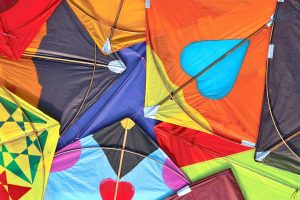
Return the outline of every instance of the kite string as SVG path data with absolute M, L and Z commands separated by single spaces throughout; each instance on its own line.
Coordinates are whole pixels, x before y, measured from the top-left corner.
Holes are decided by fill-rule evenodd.
M 44 198 L 44 195 L 46 183 L 45 184 L 46 179 L 45 178 L 46 174 L 46 170 L 44 156 L 41 143 L 39 138 L 38 133 L 39 133 L 33 124 L 16 99 L 6 88 L 3 88 L 4 90 L 10 97 L 18 107 L 21 111 L 24 116 L 29 123 L 31 127 L 33 130 L 33 135 L 35 135 L 38 143 L 38 148 L 41 154 L 41 157 L 43 165 L 43 186 L 41 200 L 45 199 Z M 24 130 L 26 138 L 30 136 Z

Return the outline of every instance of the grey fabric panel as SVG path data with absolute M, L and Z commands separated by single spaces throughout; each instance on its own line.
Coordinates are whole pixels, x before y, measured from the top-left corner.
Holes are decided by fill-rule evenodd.
M 268 88 L 270 103 L 274 118 L 276 124 L 280 133 L 285 140 L 294 137 L 296 133 L 300 130 L 300 1 L 296 0 L 290 0 L 279 4 L 279 5 L 275 20 L 275 25 L 273 33 L 272 42 L 275 46 L 273 59 L 269 59 L 268 80 Z M 274 150 L 267 156 L 263 161 L 264 163 L 300 174 L 300 165 L 299 160 L 285 145 L 276 130 L 269 111 L 265 92 L 258 142 L 257 145 L 257 152 L 264 152 L 269 150 Z M 299 157 L 300 153 L 300 143 L 299 134 L 288 142 L 287 143 L 288 145 Z M 281 143 L 278 148 L 274 149 L 271 148 Z

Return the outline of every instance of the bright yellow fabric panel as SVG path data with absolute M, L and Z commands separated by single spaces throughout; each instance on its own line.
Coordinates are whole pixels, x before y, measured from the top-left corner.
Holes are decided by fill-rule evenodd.
M 209 124 L 205 118 L 197 112 L 185 102 L 182 92 L 179 92 L 176 97 L 176 102 L 173 100 L 169 100 L 163 104 L 159 106 L 158 110 L 155 114 L 147 117 L 152 118 L 190 128 L 208 133 L 213 132 Z M 147 44 L 147 57 L 146 80 L 147 84 L 146 85 L 145 108 L 149 107 L 154 106 L 159 102 L 169 95 L 168 88 L 173 91 L 178 88 L 178 87 L 169 80 L 162 63 L 157 55 L 151 49 Z M 166 79 L 163 81 L 169 84 L 165 86 L 162 80 L 162 78 Z M 160 72 L 164 76 L 160 78 Z M 158 70 L 160 70 L 159 74 Z M 193 117 L 193 119 L 190 118 Z

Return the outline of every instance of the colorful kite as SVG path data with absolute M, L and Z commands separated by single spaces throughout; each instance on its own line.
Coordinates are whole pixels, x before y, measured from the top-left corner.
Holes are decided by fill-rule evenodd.
M 8 90 L 0 87 L 0 199 L 3 200 L 23 200 L 42 199 L 46 185 L 59 134 L 59 126 L 58 122 L 51 118 L 8 91 Z
M 275 26 L 273 32 L 272 43 L 271 47 L 272 53 L 269 58 L 269 65 L 267 70 L 265 92 L 260 128 L 255 157 L 256 161 L 262 162 L 266 164 L 278 167 L 282 169 L 291 171 L 300 175 L 300 99 L 299 87 L 300 83 L 300 79 L 296 77 L 300 75 L 300 70 L 299 66 L 300 60 L 300 56 L 299 37 L 296 36 L 299 35 L 300 20 L 296 17 L 300 14 L 300 1 L 287 1 L 283 4 L 279 4 L 275 17 Z
M 256 142 L 262 104 L 267 55 L 273 14 L 275 10 L 276 0 L 259 1 L 254 0 L 242 1 L 238 0 L 222 1 L 217 0 L 207 1 L 196 1 L 192 0 L 182 1 L 167 0 L 162 3 L 158 0 L 151 0 L 150 6 L 147 10 L 147 76 L 145 106 L 145 116 L 152 118 L 198 130 L 209 133 L 217 134 L 228 139 L 254 146 Z
M 244 146 L 217 136 L 171 124 L 165 123 L 160 123 L 155 128 L 157 139 L 160 146 L 166 153 L 181 169 L 193 182 L 209 176 L 226 169 L 231 168 L 243 193 L 245 199 L 278 199 L 283 200 L 295 197 L 299 198 L 298 192 L 300 184 L 300 176 L 296 174 L 271 167 L 254 161 L 254 149 L 249 147 Z
M 132 118 L 151 138 L 155 140 L 155 134 L 153 128 L 157 121 L 149 118 L 145 118 L 143 113 L 145 90 L 145 43 L 141 43 L 121 50 L 119 56 L 124 62 L 126 66 L 126 69 L 122 75 L 86 112 L 60 137 L 58 145 L 58 150 L 75 140 L 89 135 L 117 121 L 126 117 Z
M 229 0 L 225 1 L 215 0 L 112 0 L 108 1 L 102 0 L 0 0 L 0 200 L 81 199 L 125 200 L 136 199 L 227 199 L 231 200 L 250 199 L 275 200 L 299 199 L 300 177 L 300 94 L 299 90 L 300 36 L 300 3 L 296 0 Z
M 126 118 L 103 129 L 94 133 L 67 146 L 56 153 L 51 170 L 45 198 L 50 200 L 61 199 L 97 199 L 110 200 L 115 199 L 119 200 L 142 199 L 162 199 L 172 194 L 189 183 L 189 182 L 181 172 L 156 144 L 149 137 L 145 132 L 130 119 Z

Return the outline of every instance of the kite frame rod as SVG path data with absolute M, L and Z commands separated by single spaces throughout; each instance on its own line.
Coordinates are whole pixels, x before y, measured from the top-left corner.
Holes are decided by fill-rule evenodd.
M 163 100 L 158 103 L 158 105 L 161 105 L 165 103 L 170 99 L 174 99 L 176 94 L 179 92 L 191 83 L 213 67 L 224 59 L 233 52 L 240 47 L 249 40 L 264 30 L 269 27 L 269 23 L 273 22 L 273 19 L 269 20 L 269 21 L 254 32 L 245 38 L 239 43 L 232 48 L 216 60 L 205 68 L 200 72 L 194 76 L 192 77 L 178 88 L 170 93 L 169 96 L 165 97 Z
M 266 151 L 273 151 L 275 150 L 287 142 L 300 135 L 300 130 L 298 131 L 297 131 L 294 133 L 288 136 L 286 139 L 282 140 L 281 140 L 276 144 L 268 150 Z
M 279 143 L 275 144 L 274 145 L 274 146 L 269 149 L 269 151 L 273 151 L 280 147 L 280 146 L 284 144 L 288 149 L 296 158 L 299 162 L 300 161 L 300 157 L 295 153 L 287 143 L 287 142 L 300 134 L 300 130 L 298 131 L 297 131 L 285 139 L 283 137 L 279 129 L 275 120 L 275 119 L 271 105 L 271 100 L 269 92 L 269 80 L 268 82 L 269 74 L 269 68 L 270 70 L 269 64 L 270 64 L 268 59 L 267 62 L 267 67 L 265 77 L 265 88 L 267 103 L 270 116 L 275 129 L 277 133 L 281 140 Z M 270 38 L 271 38 L 271 42 L 272 44 L 273 36 L 273 32 L 276 25 L 276 21 L 279 5 L 280 2 L 277 2 L 275 11 L 274 16 L 274 25 L 273 25 Z
M 69 63 L 80 64 L 94 66 L 95 64 L 95 62 L 83 61 L 71 59 L 65 58 L 61 58 L 49 56 L 43 55 L 34 54 L 29 52 L 25 52 L 24 54 L 23 52 L 23 56 L 29 58 L 36 58 L 48 60 L 53 61 L 57 61 Z M 107 65 L 106 64 L 96 63 L 96 66 L 103 67 L 107 67 Z
M 232 158 L 225 156 L 225 157 L 221 155 L 214 151 L 202 146 L 195 143 L 193 143 L 187 140 L 186 138 L 182 137 L 179 136 L 173 133 L 173 131 L 165 130 L 162 131 L 168 132 L 171 135 L 178 141 L 186 143 L 188 145 L 196 147 L 196 148 L 201 150 L 201 149 L 216 157 L 217 158 L 219 158 L 229 163 L 231 162 L 243 168 L 259 175 L 266 178 L 270 179 L 283 185 L 289 188 L 294 189 L 298 192 L 298 188 L 291 185 L 280 180 L 279 180 L 276 178 L 259 171 L 257 169 L 253 169 L 246 165 Z M 248 151 L 252 151 L 255 149 L 249 149 L 251 150 L 246 150 Z M 167 134 L 163 133 L 161 134 L 165 135 Z M 242 151 L 241 153 L 243 153 Z M 208 161 L 209 163 L 209 160 Z
M 114 22 L 111 28 L 111 31 L 109 37 L 109 41 L 110 43 L 114 34 L 114 31 L 117 25 L 118 20 L 120 16 L 121 10 L 123 6 L 124 0 L 120 0 L 120 1 L 116 15 Z
M 177 175 L 187 183 L 190 184 L 191 182 L 188 178 L 183 175 L 180 174 L 180 173 L 173 169 L 161 162 L 153 158 L 147 156 L 140 153 L 134 152 L 130 150 L 123 149 L 124 150 L 124 152 L 133 154 L 139 156 L 140 156 L 144 158 L 149 159 L 163 166 L 164 166 L 170 170 Z M 88 147 L 84 147 L 69 149 L 62 152 L 56 153 L 55 152 L 54 158 L 64 154 L 69 153 L 76 151 L 80 151 L 82 149 L 91 149 L 98 148 L 102 149 L 109 150 L 121 151 L 122 149 L 118 148 L 111 147 L 99 146 L 90 146 Z
M 92 75 L 90 80 L 89 85 L 81 103 L 80 106 L 71 121 L 62 133 L 63 134 L 72 126 L 80 113 L 83 107 L 85 102 L 86 102 L 86 100 L 89 95 L 93 82 L 93 81 L 95 77 L 96 66 L 97 56 L 97 47 L 95 43 L 94 45 L 94 62 Z

